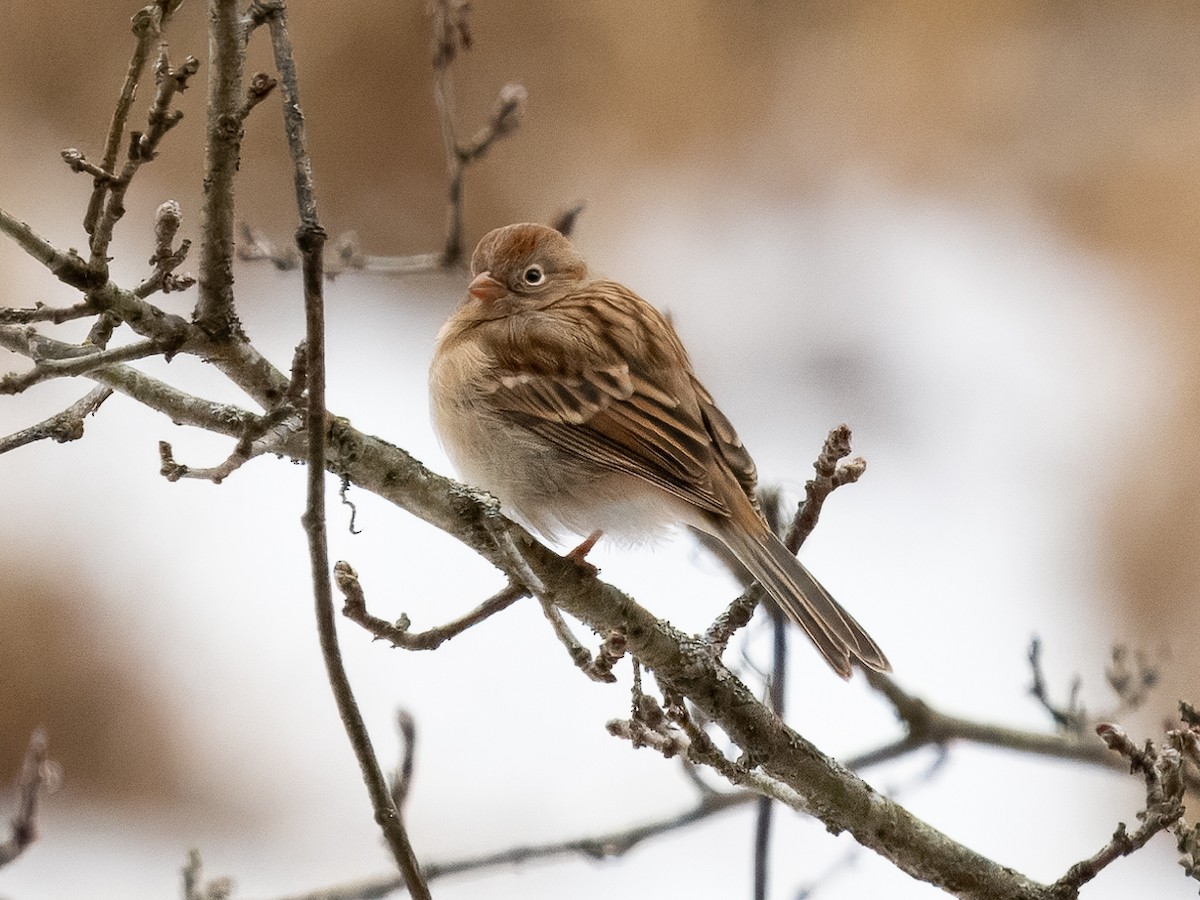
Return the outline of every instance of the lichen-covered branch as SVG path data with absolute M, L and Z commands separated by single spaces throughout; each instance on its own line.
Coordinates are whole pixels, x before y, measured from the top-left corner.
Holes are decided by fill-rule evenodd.
M 0 439 L 0 455 L 35 441 L 49 439 L 62 444 L 81 438 L 84 432 L 84 419 L 88 416 L 94 414 L 112 393 L 112 389 L 105 386 L 98 386 L 89 391 L 86 395 L 67 408 L 35 425 L 7 436 Z
M 244 56 L 237 0 L 209 0 L 210 36 L 209 45 L 210 55 L 207 111 L 203 222 L 198 299 L 193 318 L 198 326 L 214 338 L 244 338 L 234 305 L 232 262 L 234 254 L 234 182 L 239 162 L 242 134 L 242 120 L 239 114 Z

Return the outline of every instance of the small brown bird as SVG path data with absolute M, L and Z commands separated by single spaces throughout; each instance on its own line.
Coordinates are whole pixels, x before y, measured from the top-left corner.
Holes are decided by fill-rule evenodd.
M 883 672 L 891 668 L 880 648 L 768 528 L 755 499 L 756 467 L 733 428 L 696 377 L 684 347 L 669 321 L 641 298 L 616 282 L 589 279 L 586 265 L 563 234 L 540 224 L 515 224 L 490 231 L 474 250 L 468 296 L 440 331 L 430 374 L 432 416 L 442 443 L 463 478 L 497 496 L 505 510 L 551 538 L 563 532 L 637 535 L 682 522 L 721 539 L 802 629 L 839 676 L 850 677 L 852 662 Z

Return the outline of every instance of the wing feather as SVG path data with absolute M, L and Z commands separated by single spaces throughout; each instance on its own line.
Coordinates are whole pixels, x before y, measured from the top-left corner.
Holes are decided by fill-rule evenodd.
M 496 366 L 492 380 L 484 387 L 491 403 L 549 441 L 600 466 L 644 478 L 672 494 L 723 518 L 732 514 L 719 486 L 714 483 L 714 462 L 726 467 L 735 459 L 734 478 L 753 489 L 753 468 L 733 429 L 692 374 L 686 353 L 666 318 L 628 290 L 611 282 L 595 282 L 584 291 L 574 292 L 542 310 L 539 316 L 523 317 L 521 329 L 493 348 Z M 536 366 L 529 363 L 532 354 L 518 352 L 520 343 L 537 346 Z M 743 469 L 749 463 L 749 482 Z

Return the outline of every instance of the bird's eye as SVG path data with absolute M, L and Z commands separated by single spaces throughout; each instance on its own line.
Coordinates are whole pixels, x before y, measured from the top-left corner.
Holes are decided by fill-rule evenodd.
M 531 285 L 538 285 L 544 282 L 545 275 L 541 266 L 536 264 L 527 267 L 523 274 L 523 279 L 526 284 Z

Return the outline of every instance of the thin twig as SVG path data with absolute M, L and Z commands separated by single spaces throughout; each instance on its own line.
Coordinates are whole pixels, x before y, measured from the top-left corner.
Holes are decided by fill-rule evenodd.
M 416 651 L 437 649 L 441 644 L 508 607 L 521 598 L 529 596 L 527 589 L 513 582 L 465 615 L 444 625 L 414 633 L 409 630 L 411 625 L 408 615 L 402 614 L 394 624 L 370 614 L 366 608 L 365 594 L 355 570 L 346 562 L 340 561 L 334 565 L 334 580 L 344 598 L 343 615 L 368 631 L 377 639 L 388 641 L 395 647 Z
M 161 354 L 164 350 L 155 340 L 147 340 L 112 349 L 95 351 L 70 358 L 57 360 L 49 359 L 38 360 L 32 369 L 24 373 L 11 373 L 0 377 L 0 394 L 13 394 L 20 393 L 34 385 L 48 379 L 83 375 L 100 368 Z
M 872 687 L 891 703 L 907 731 L 907 736 L 902 743 L 906 752 L 920 746 L 945 744 L 955 741 L 964 741 L 1044 756 L 1086 762 L 1110 769 L 1122 769 L 1121 764 L 1099 741 L 1079 739 L 1069 734 L 1046 734 L 1015 729 L 947 714 L 934 709 L 924 701 L 904 690 L 892 676 L 871 672 L 866 676 Z
M 267 23 L 275 13 L 276 6 L 273 0 L 252 0 L 240 23 L 241 29 L 241 41 L 243 48 L 248 44 L 252 34 L 257 28 Z
M 263 417 L 246 422 L 245 429 L 231 454 L 221 463 L 214 467 L 200 468 L 179 463 L 175 460 L 171 443 L 164 441 L 159 441 L 160 473 L 169 481 L 177 481 L 184 478 L 206 480 L 219 485 L 234 472 L 250 461 L 264 454 L 281 453 L 284 446 L 298 433 L 303 431 L 303 418 L 297 409 L 286 405 L 282 405 Z
M 247 88 L 244 101 L 238 112 L 238 117 L 243 123 L 253 109 L 271 93 L 277 85 L 277 81 L 266 73 L 258 72 L 253 75 Z
M 598 649 L 594 660 L 586 673 L 594 680 L 604 683 L 612 683 L 616 679 L 612 674 L 612 670 L 616 663 L 626 656 L 627 646 L 626 636 L 619 630 L 614 630 L 607 636 Z
M 390 792 L 394 806 L 399 811 L 403 810 L 412 785 L 414 768 L 416 736 L 415 718 L 406 709 L 397 710 L 396 723 L 401 745 L 401 758 L 391 779 Z
M 0 439 L 0 454 L 39 440 L 50 439 L 60 443 L 76 440 L 84 435 L 84 420 L 87 416 L 95 413 L 103 403 L 112 393 L 112 389 L 105 386 L 97 386 L 82 398 L 64 410 L 33 426 Z
M 243 261 L 269 260 L 279 271 L 292 271 L 299 265 L 299 256 L 293 244 L 280 249 L 266 233 L 243 222 L 238 225 L 239 237 L 236 246 L 236 256 Z
M 469 24 L 470 4 L 465 0 L 436 0 L 429 6 L 433 41 L 434 95 L 438 110 L 449 181 L 447 196 L 447 221 L 444 246 L 439 263 L 446 268 L 459 264 L 464 254 L 463 233 L 463 192 L 466 170 L 498 140 L 512 133 L 518 127 L 527 95 L 523 86 L 509 83 L 502 87 L 487 121 L 466 144 L 459 141 L 457 130 L 452 64 L 460 52 L 470 49 L 472 39 Z
M 347 676 L 338 643 L 329 564 L 325 517 L 326 433 L 324 299 L 323 294 L 323 251 L 326 234 L 319 220 L 291 42 L 287 29 L 285 5 L 280 1 L 269 21 L 275 64 L 280 76 L 285 128 L 294 167 L 294 177 L 300 225 L 297 231 L 297 245 L 302 257 L 307 351 L 307 506 L 302 520 L 309 543 L 318 633 L 327 672 L 339 713 L 360 767 L 376 818 L 411 895 L 418 900 L 429 900 L 430 896 L 401 816 L 381 770 Z
M 1134 650 L 1122 644 L 1112 646 L 1110 663 L 1105 668 L 1105 678 L 1118 700 L 1116 708 L 1103 718 L 1114 719 L 1140 708 L 1161 681 L 1161 668 L 1158 662 L 1151 659 L 1149 655 L 1139 650 Z
M 169 199 L 159 206 L 155 218 L 155 250 L 149 261 L 153 269 L 152 275 L 136 288 L 134 294 L 143 298 L 159 290 L 167 293 L 186 289 L 195 283 L 195 278 L 189 274 L 175 275 L 173 271 L 184 262 L 191 246 L 191 241 L 184 239 L 176 250 L 173 246 L 175 237 L 182 222 L 182 212 L 179 202 Z
M 579 217 L 585 209 L 585 202 L 578 201 L 554 216 L 550 223 L 551 227 L 567 237 L 571 237 Z
M 152 47 L 160 40 L 162 27 L 169 15 L 178 5 L 164 9 L 163 3 L 151 3 L 133 16 L 132 29 L 137 39 L 127 71 L 126 77 L 114 111 L 105 145 L 103 161 L 98 168 L 102 173 L 108 173 L 106 177 L 97 177 L 84 219 L 84 227 L 89 236 L 94 234 L 104 207 L 108 189 L 111 183 L 111 175 L 115 170 L 127 120 L 136 94 L 137 87 Z
M 31 324 L 41 322 L 49 322 L 55 324 L 95 315 L 97 310 L 91 303 L 85 300 L 70 307 L 52 307 L 39 303 L 31 308 L 23 308 L 0 307 L 0 324 Z
M 397 257 L 387 256 L 368 255 L 363 257 L 362 270 L 382 274 L 396 275 L 413 274 L 438 270 L 444 267 L 444 251 L 440 253 L 417 254 Z
M 176 424 L 194 426 L 216 433 L 238 438 L 260 421 L 259 417 L 237 406 L 208 400 L 183 391 L 128 366 L 117 364 L 84 373 L 84 376 L 108 386 L 150 408 L 159 412 Z M 0 326 L 0 346 L 27 356 L 33 356 L 25 330 L 9 326 Z M 88 350 L 84 347 L 57 341 L 41 335 L 37 348 L 48 356 L 75 357 Z M 294 441 L 286 447 L 287 455 L 297 459 L 302 456 L 303 446 Z
M 1116 859 L 1128 855 L 1144 846 L 1153 836 L 1174 826 L 1183 817 L 1185 784 L 1181 774 L 1181 757 L 1175 749 L 1158 749 L 1148 740 L 1144 747 L 1137 747 L 1118 726 L 1105 723 L 1095 729 L 1107 746 L 1130 764 L 1131 771 L 1142 773 L 1146 786 L 1146 807 L 1137 816 L 1143 823 L 1130 834 L 1124 822 L 1119 824 L 1110 841 L 1090 857 L 1073 865 L 1054 886 L 1071 895 Z
M 465 254 L 463 210 L 465 176 L 469 167 L 483 157 L 496 142 L 512 134 L 519 126 L 527 99 L 526 89 L 521 84 L 509 83 L 501 87 L 487 119 L 467 141 L 460 140 L 457 131 L 452 65 L 458 54 L 471 48 L 471 35 L 469 21 L 470 4 L 465 0 L 433 0 L 429 7 L 433 46 L 434 98 L 438 111 L 448 178 L 446 223 L 443 248 L 440 252 L 405 256 L 366 255 L 354 244 L 340 246 L 325 264 L 328 277 L 350 270 L 392 275 L 413 274 L 461 265 Z M 295 268 L 296 256 L 288 250 L 277 250 L 269 238 L 245 226 L 236 253 L 244 260 L 267 260 L 283 270 Z M 281 0 L 254 0 L 240 24 L 243 44 L 254 28 L 271 19 Z M 579 203 L 558 217 L 563 233 L 568 233 L 583 206 Z
M 806 498 L 798 507 L 791 524 L 783 536 L 783 542 L 792 553 L 796 553 L 815 527 L 825 500 L 835 489 L 858 480 L 867 465 L 860 457 L 845 463 L 839 462 L 850 454 L 850 429 L 844 424 L 830 431 L 814 464 L 817 476 L 806 483 Z M 722 654 L 733 634 L 749 622 L 755 610 L 766 594 L 760 585 L 754 584 L 741 595 L 715 620 L 706 633 L 705 638 L 718 656 Z M 719 542 L 701 537 L 702 543 L 717 554 L 736 574 L 745 570 Z
M 38 728 L 32 733 L 17 782 L 17 810 L 11 819 L 9 836 L 0 846 L 0 868 L 12 862 L 38 837 L 36 820 L 38 801 L 42 793 L 53 789 L 57 786 L 58 774 L 56 767 L 47 760 L 47 736 L 44 729 Z
M 211 363 L 265 409 L 273 408 L 287 389 L 288 379 L 247 341 L 215 339 L 180 316 L 167 313 L 113 282 L 99 283 L 84 261 L 73 251 L 60 251 L 14 216 L 0 208 L 0 231 L 12 237 L 27 253 L 40 262 L 61 282 L 88 293 L 88 300 L 98 310 L 111 311 L 138 334 L 157 340 L 163 347 L 193 353 Z
M 183 882 L 183 900 L 227 900 L 232 894 L 234 886 L 232 879 L 226 876 L 221 877 L 205 882 L 203 878 L 203 865 L 199 850 L 193 849 L 188 852 L 187 860 L 181 871 Z
M 1031 639 L 1028 656 L 1033 680 L 1028 692 L 1034 697 L 1062 731 L 1080 736 L 1086 732 L 1088 715 L 1079 703 L 1080 680 L 1076 677 L 1073 681 L 1067 706 L 1063 707 L 1051 702 L 1041 663 L 1041 641 L 1036 635 Z
M 517 846 L 491 853 L 442 862 L 433 862 L 423 868 L 430 881 L 455 875 L 565 857 L 580 857 L 594 861 L 622 856 L 648 840 L 686 827 L 720 813 L 739 808 L 754 800 L 756 795 L 746 792 L 715 792 L 703 796 L 695 806 L 681 813 L 646 824 L 603 834 L 546 843 Z M 278 900 L 369 900 L 386 897 L 404 886 L 395 876 L 382 876 L 310 892 L 282 897 Z
M 161 44 L 155 68 L 156 90 L 145 132 L 131 131 L 125 166 L 116 175 L 106 155 L 101 177 L 96 178 L 97 185 L 102 185 L 107 194 L 100 215 L 94 220 L 90 243 L 91 251 L 90 267 L 98 279 L 106 279 L 108 274 L 108 251 L 115 226 L 125 213 L 124 198 L 140 166 L 156 157 L 158 145 L 165 134 L 183 118 L 183 112 L 169 108 L 175 94 L 186 89 L 189 78 L 198 71 L 199 62 L 189 55 L 177 70 L 170 65 L 166 44 Z M 64 160 L 75 171 L 90 171 L 79 151 L 72 148 L 62 152 Z
M 0 231 L 12 238 L 31 256 L 40 262 L 64 283 L 84 291 L 94 283 L 86 262 L 73 250 L 66 252 L 59 251 L 43 238 L 38 235 L 25 223 L 0 207 Z
M 866 462 L 861 456 L 846 462 L 842 462 L 851 452 L 851 431 L 845 423 L 830 431 L 814 464 L 815 477 L 806 482 L 806 498 L 797 509 L 794 519 L 783 537 L 784 544 L 793 553 L 797 552 L 815 527 L 826 498 L 837 488 L 856 482 L 860 479 L 866 468 Z

